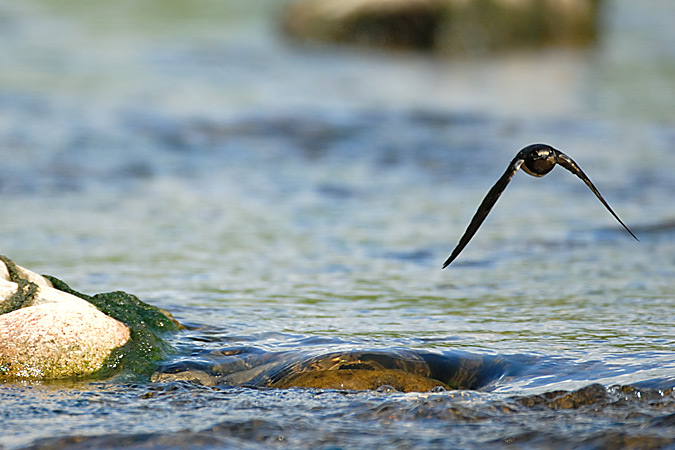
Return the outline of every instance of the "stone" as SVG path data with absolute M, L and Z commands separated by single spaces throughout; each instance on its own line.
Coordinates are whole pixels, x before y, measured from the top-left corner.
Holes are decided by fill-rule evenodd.
M 22 308 L 0 316 L 0 377 L 7 379 L 49 379 L 89 375 L 101 369 L 104 363 L 114 349 L 123 346 L 130 338 L 129 329 L 122 323 L 106 315 L 83 302 L 71 303 L 62 302 L 41 304 Z
M 449 390 L 449 386 L 438 380 L 398 369 L 382 369 L 374 370 L 352 369 L 342 369 L 338 370 L 326 370 L 302 372 L 284 379 L 270 387 L 277 388 L 306 388 L 348 390 L 378 390 L 383 393 L 389 390 L 404 392 L 426 392 L 439 387 Z
M 369 47 L 425 50 L 443 54 L 475 54 L 496 52 L 514 48 L 556 46 L 583 46 L 593 42 L 597 34 L 597 19 L 600 0 L 297 0 L 288 7 L 283 18 L 283 29 L 287 35 L 300 40 L 348 44 Z
M 284 19 L 284 30 L 291 36 L 318 41 L 346 43 L 377 47 L 430 49 L 434 44 L 436 31 L 439 29 L 443 16 L 440 3 L 436 0 L 323 0 L 302 0 L 291 5 Z
M 0 379 L 44 379 L 87 376 L 101 369 L 114 350 L 125 345 L 130 340 L 130 330 L 126 325 L 100 311 L 93 305 L 85 300 L 52 287 L 52 283 L 44 277 L 14 264 L 4 257 L 0 265 L 0 311 L 4 312 L 0 317 Z

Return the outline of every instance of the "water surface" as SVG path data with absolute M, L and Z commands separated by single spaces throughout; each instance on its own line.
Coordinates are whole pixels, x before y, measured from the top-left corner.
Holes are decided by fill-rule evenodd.
M 672 26 L 662 26 L 669 1 L 653 6 L 611 2 L 601 43 L 589 51 L 506 55 L 488 60 L 447 61 L 407 54 L 378 54 L 291 45 L 277 38 L 270 16 L 280 5 L 269 1 L 259 12 L 235 3 L 190 11 L 122 3 L 118 8 L 86 7 L 74 1 L 58 8 L 38 1 L 0 4 L 0 46 L 5 62 L 0 69 L 0 200 L 3 208 L 0 249 L 20 264 L 60 278 L 87 294 L 122 289 L 171 312 L 189 328 L 172 339 L 178 353 L 158 369 L 164 372 L 196 367 L 216 377 L 210 385 L 173 380 L 137 380 L 130 374 L 104 382 L 10 383 L 0 386 L 3 428 L 0 443 L 6 447 L 221 447 L 246 448 L 449 447 L 482 448 L 504 445 L 554 447 L 673 446 L 674 327 L 675 219 L 671 198 L 675 190 Z M 266 373 L 336 352 L 363 352 L 373 355 L 429 355 L 448 364 L 463 358 L 499 363 L 471 390 L 419 393 L 267 389 L 262 380 L 241 375 L 242 360 L 277 361 Z M 439 270 L 486 192 L 521 146 L 546 141 L 574 157 L 641 241 L 633 241 L 578 179 L 559 168 L 541 180 L 519 172 L 476 237 L 449 269 Z M 557 391 L 577 391 L 568 400 Z

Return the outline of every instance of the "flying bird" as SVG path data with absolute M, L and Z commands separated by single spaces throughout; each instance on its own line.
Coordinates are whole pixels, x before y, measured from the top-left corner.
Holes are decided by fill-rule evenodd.
M 543 144 L 532 144 L 519 151 L 504 173 L 486 195 L 453 252 L 443 264 L 443 269 L 454 261 L 475 234 L 513 177 L 521 167 L 527 173 L 535 177 L 542 177 L 548 173 L 558 164 L 580 178 L 590 189 L 613 216 L 633 238 L 638 239 L 611 208 L 588 177 L 570 157 L 550 146 Z

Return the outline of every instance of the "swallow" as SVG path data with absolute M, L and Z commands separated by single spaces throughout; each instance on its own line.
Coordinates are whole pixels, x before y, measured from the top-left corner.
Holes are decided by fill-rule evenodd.
M 560 165 L 582 180 L 596 196 L 612 215 L 634 239 L 639 240 L 617 215 L 605 200 L 586 174 L 582 170 L 570 157 L 550 146 L 543 144 L 532 144 L 519 151 L 506 170 L 486 195 L 453 252 L 443 264 L 443 269 L 453 262 L 475 234 L 520 167 L 528 174 L 537 177 L 542 177 L 552 171 L 556 164 Z

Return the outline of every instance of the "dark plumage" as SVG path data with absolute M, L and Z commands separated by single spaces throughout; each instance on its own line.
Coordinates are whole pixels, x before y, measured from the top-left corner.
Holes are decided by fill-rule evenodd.
M 608 204 L 588 177 L 570 157 L 559 151 L 545 144 L 532 144 L 519 151 L 508 167 L 504 174 L 500 177 L 484 198 L 468 227 L 455 248 L 443 265 L 443 269 L 454 261 L 475 234 L 517 171 L 522 167 L 525 172 L 536 177 L 541 177 L 549 173 L 557 163 L 581 179 L 597 197 L 600 201 L 633 238 L 638 239 L 621 220 Z

